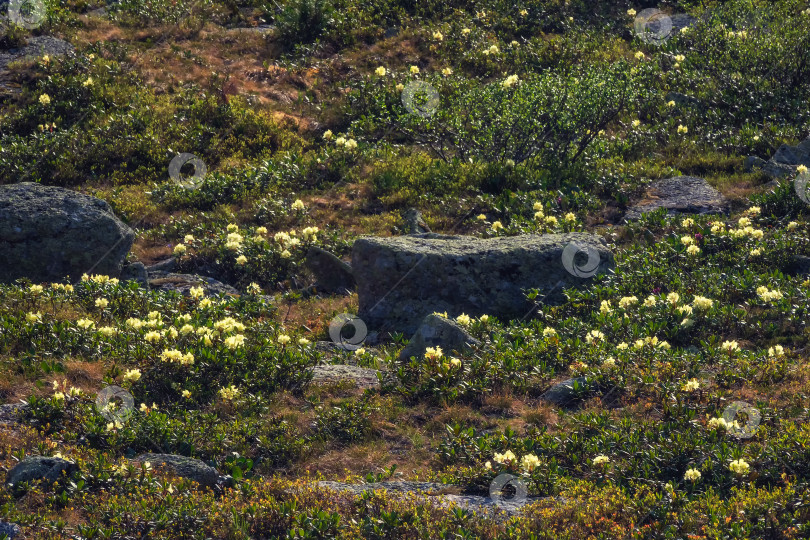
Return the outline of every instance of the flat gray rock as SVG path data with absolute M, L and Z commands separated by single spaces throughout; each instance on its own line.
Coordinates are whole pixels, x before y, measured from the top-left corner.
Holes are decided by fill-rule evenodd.
M 548 499 L 563 500 L 555 497 L 530 497 L 520 500 L 512 501 L 504 500 L 496 501 L 487 496 L 467 495 L 459 494 L 461 488 L 457 486 L 428 482 L 390 481 L 362 484 L 351 484 L 329 481 L 320 481 L 317 485 L 341 492 L 349 492 L 356 496 L 367 491 L 383 490 L 390 494 L 404 496 L 410 494 L 419 494 L 438 506 L 447 507 L 454 505 L 468 511 L 475 512 L 480 515 L 486 515 L 498 519 L 504 519 L 521 513 L 523 507 L 532 503 Z
M 447 312 L 452 319 L 463 313 L 473 317 L 488 314 L 505 321 L 529 316 L 536 305 L 525 297 L 529 289 L 538 289 L 543 296 L 542 301 L 553 304 L 565 302 L 564 287 L 585 287 L 594 274 L 610 272 L 614 265 L 613 255 L 602 237 L 585 233 L 529 235 L 483 239 L 429 233 L 392 237 L 363 237 L 355 241 L 352 252 L 352 266 L 358 287 L 359 316 L 369 328 L 414 333 L 424 317 L 435 312 Z M 564 265 L 563 252 L 570 256 L 582 255 L 592 273 L 576 275 Z M 575 266 L 581 269 L 584 263 L 578 261 Z
M 20 278 L 27 278 L 36 283 L 61 281 L 67 278 L 77 282 L 84 273 L 104 274 L 114 278 L 120 275 L 126 256 L 135 238 L 135 232 L 116 217 L 107 202 L 69 189 L 28 182 L 0 186 L 0 260 L 8 262 L 0 266 L 0 282 L 11 282 Z
M 152 288 L 167 291 L 176 291 L 185 296 L 189 296 L 191 287 L 202 287 L 207 296 L 222 294 L 225 295 L 240 295 L 239 291 L 233 287 L 222 283 L 212 278 L 195 274 L 183 274 L 164 272 L 150 272 L 148 284 Z
M 6 404 L 0 405 L 0 425 L 12 425 L 20 422 L 20 415 L 28 410 L 28 405 L 24 403 L 16 403 L 12 404 Z
M 714 214 L 727 213 L 729 209 L 729 202 L 704 179 L 690 176 L 679 176 L 655 181 L 649 186 L 645 198 L 629 209 L 625 216 L 626 221 L 638 219 L 645 213 L 651 212 L 661 208 L 666 208 L 669 214 L 687 213 L 696 214 Z
M 21 530 L 20 526 L 14 523 L 0 520 L 0 537 L 5 534 L 9 540 L 12 540 L 21 534 L 22 530 Z
M 804 165 L 810 167 L 810 136 L 796 146 L 792 146 L 785 144 L 781 145 L 772 157 L 765 163 L 761 165 L 761 169 L 768 175 L 773 178 L 781 178 L 790 175 L 795 174 L 799 165 Z
M 344 380 L 353 381 L 359 388 L 366 389 L 377 389 L 381 386 L 377 375 L 379 371 L 375 369 L 343 364 L 327 364 L 323 365 L 318 365 L 313 368 L 313 383 L 327 383 L 338 382 Z
M 52 484 L 68 476 L 79 469 L 75 463 L 60 458 L 43 456 L 32 456 L 24 459 L 7 472 L 6 483 L 16 488 L 21 484 L 26 482 L 30 483 L 41 480 L 45 481 Z
M 222 475 L 214 468 L 197 459 L 179 455 L 167 454 L 146 453 L 138 456 L 131 461 L 136 462 L 149 462 L 153 467 L 164 466 L 170 470 L 177 476 L 195 481 L 201 486 L 210 488 L 215 490 L 227 485 L 232 485 L 233 480 L 230 476 Z

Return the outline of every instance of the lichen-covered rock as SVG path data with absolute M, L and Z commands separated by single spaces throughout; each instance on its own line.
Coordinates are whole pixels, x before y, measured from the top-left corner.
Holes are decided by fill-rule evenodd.
M 138 456 L 132 460 L 136 462 L 147 462 L 154 467 L 164 466 L 177 476 L 197 482 L 200 486 L 218 490 L 225 486 L 229 486 L 233 485 L 233 479 L 227 475 L 222 475 L 214 468 L 197 459 L 179 455 L 169 454 L 146 453 Z
M 174 291 L 187 296 L 190 294 L 190 289 L 194 287 L 202 287 L 204 294 L 208 296 L 217 295 L 240 295 L 239 291 L 233 287 L 216 280 L 212 278 L 195 274 L 183 274 L 164 272 L 150 272 L 148 284 L 152 288 L 167 291 Z
M 578 378 L 569 379 L 554 385 L 541 396 L 541 399 L 559 407 L 569 407 L 576 404 L 582 398 L 575 388 L 575 386 L 585 390 L 588 380 L 584 377 L 576 377 Z
M 464 313 L 473 317 L 488 314 L 506 320 L 526 317 L 535 305 L 525 297 L 529 289 L 537 289 L 544 295 L 543 302 L 559 303 L 565 300 L 563 288 L 586 285 L 590 277 L 577 277 L 563 266 L 562 255 L 567 246 L 578 246 L 593 253 L 598 266 L 594 273 L 608 272 L 613 266 L 613 255 L 601 237 L 585 233 L 530 235 L 482 239 L 466 236 L 428 234 L 388 237 L 362 237 L 354 242 L 352 254 L 352 266 L 358 287 L 359 317 L 371 328 L 413 333 L 425 316 L 437 312 L 447 312 L 451 318 Z
M 69 476 L 78 469 L 77 465 L 70 461 L 61 458 L 42 456 L 32 456 L 23 460 L 7 472 L 6 483 L 9 484 L 14 488 L 18 488 L 21 484 L 26 482 L 31 483 L 36 481 L 43 480 L 51 484 Z
M 353 365 L 337 364 L 324 364 L 313 367 L 313 383 L 332 383 L 342 381 L 352 381 L 358 388 L 365 389 L 376 389 L 380 387 L 380 382 L 378 376 L 379 371 L 375 369 L 362 367 Z
M 399 360 L 408 360 L 412 355 L 418 359 L 423 357 L 427 347 L 441 347 L 443 354 L 448 355 L 453 352 L 461 353 L 466 352 L 472 347 L 480 344 L 476 339 L 469 335 L 459 323 L 437 315 L 432 314 L 426 316 L 406 346 L 400 351 Z
M 403 234 L 420 234 L 432 232 L 423 219 L 421 213 L 417 208 L 408 208 L 403 214 Z
M 0 186 L 0 261 L 0 282 L 11 282 L 20 278 L 28 278 L 35 282 L 50 282 L 70 279 L 77 282 L 84 273 L 103 274 L 116 278 L 120 275 L 125 258 L 135 238 L 134 232 L 116 217 L 105 201 L 67 189 L 27 182 Z
M 316 246 L 311 246 L 307 252 L 305 260 L 305 266 L 316 277 L 316 283 L 315 288 L 320 291 L 330 293 L 345 293 L 353 290 L 355 286 L 355 282 L 351 267 L 333 254 Z
M 14 523 L 0 520 L 0 539 L 5 535 L 7 536 L 8 540 L 12 540 L 21 534 L 22 530 L 20 526 Z
M 727 199 L 711 186 L 705 179 L 688 176 L 679 176 L 655 181 L 648 188 L 645 198 L 629 209 L 625 216 L 625 220 L 633 220 L 638 219 L 645 213 L 651 212 L 661 208 L 666 208 L 669 214 L 683 213 L 706 214 L 716 214 L 729 212 L 729 204 Z

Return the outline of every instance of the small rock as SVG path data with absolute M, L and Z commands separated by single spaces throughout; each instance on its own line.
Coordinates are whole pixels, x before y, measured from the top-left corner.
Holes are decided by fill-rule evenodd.
M 756 156 L 749 156 L 745 158 L 744 167 L 744 172 L 749 173 L 755 170 L 762 169 L 767 162 L 763 159 Z
M 154 272 L 150 274 L 149 285 L 153 288 L 166 291 L 176 291 L 188 297 L 191 287 L 202 287 L 206 296 L 219 295 L 240 295 L 239 291 L 230 286 L 211 278 L 195 274 L 180 274 L 160 272 Z
M 796 173 L 797 166 L 802 165 L 810 167 L 810 136 L 796 146 L 792 146 L 785 144 L 781 145 L 772 158 L 765 163 L 762 167 L 763 172 L 774 178 L 781 178 Z
M 146 268 L 142 262 L 135 262 L 123 266 L 121 273 L 121 280 L 130 280 L 138 282 L 143 287 L 149 289 L 148 278 L 148 273 Z
M 22 483 L 43 480 L 52 484 L 79 470 L 75 463 L 60 458 L 41 456 L 32 456 L 25 459 L 8 471 L 6 481 L 12 488 L 16 488 Z
M 20 416 L 26 412 L 29 408 L 26 403 L 15 403 L 13 404 L 6 404 L 0 405 L 0 424 L 7 425 L 18 423 L 20 420 Z
M 810 275 L 810 257 L 800 255 L 796 255 L 788 266 L 783 272 L 792 276 L 806 276 Z
M 342 294 L 349 292 L 355 288 L 355 282 L 351 266 L 344 262 L 334 255 L 325 250 L 315 246 L 311 246 L 307 252 L 305 260 L 305 266 L 316 278 L 316 289 L 329 293 L 333 293 L 337 292 Z
M 676 105 L 683 106 L 688 106 L 700 108 L 704 107 L 703 103 L 698 99 L 688 95 L 677 92 L 670 92 L 666 94 L 665 99 L 667 102 L 674 101 Z
M 582 386 L 586 385 L 587 381 L 586 377 L 578 377 L 555 384 L 540 397 L 542 399 L 554 405 L 561 407 L 567 407 L 573 405 L 581 398 L 574 389 L 574 384 L 576 383 Z
M 421 213 L 415 208 L 410 208 L 403 213 L 403 219 L 404 223 L 403 228 L 404 234 L 420 234 L 432 232 L 422 218 Z
M 9 540 L 13 540 L 17 535 L 21 534 L 22 531 L 19 525 L 13 523 L 0 520 L 0 537 L 5 534 Z
M 146 267 L 147 272 L 150 274 L 158 272 L 163 272 L 170 273 L 175 271 L 177 267 L 177 261 L 175 257 L 171 257 L 169 258 L 158 262 L 152 265 Z
M 197 459 L 179 455 L 171 454 L 165 454 L 147 453 L 134 458 L 133 461 L 138 463 L 143 462 L 149 462 L 153 467 L 164 466 L 179 477 L 195 481 L 201 486 L 210 488 L 213 490 L 219 490 L 224 486 L 233 486 L 233 478 L 227 475 L 222 475 L 214 468 Z
M 407 361 L 412 355 L 418 359 L 423 358 L 426 348 L 440 346 L 444 355 L 449 355 L 453 352 L 462 353 L 469 351 L 472 347 L 480 345 L 480 342 L 468 334 L 464 328 L 457 322 L 434 314 L 426 316 L 408 343 L 401 351 L 399 357 L 399 361 Z
M 625 216 L 626 221 L 639 219 L 643 214 L 654 211 L 660 208 L 666 208 L 670 214 L 682 213 L 709 214 L 727 213 L 729 208 L 729 202 L 704 179 L 696 177 L 680 176 L 656 181 L 648 187 L 646 197 L 641 201 L 629 209 Z

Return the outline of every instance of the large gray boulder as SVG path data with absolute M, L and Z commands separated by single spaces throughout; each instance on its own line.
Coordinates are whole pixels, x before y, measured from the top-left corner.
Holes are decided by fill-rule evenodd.
M 67 189 L 27 182 L 0 186 L 0 282 L 11 282 L 20 278 L 28 278 L 35 282 L 61 281 L 66 278 L 77 282 L 84 273 L 119 276 L 126 256 L 135 238 L 134 232 L 114 215 L 110 207 L 105 201 Z
M 469 351 L 472 347 L 480 344 L 476 339 L 469 335 L 459 323 L 437 315 L 432 314 L 425 317 L 419 327 L 398 356 L 401 361 L 408 360 L 412 355 L 418 359 L 422 359 L 427 347 L 441 347 L 443 355 L 449 355 L 453 352 L 462 353 Z
M 60 458 L 43 456 L 33 456 L 24 459 L 7 472 L 6 483 L 11 485 L 15 489 L 19 488 L 21 483 L 32 483 L 36 481 L 42 480 L 48 483 L 54 483 L 68 476 L 79 469 L 75 463 Z
M 179 455 L 171 454 L 145 453 L 132 460 L 137 463 L 147 462 L 155 468 L 164 467 L 177 476 L 197 482 L 202 487 L 207 487 L 213 490 L 220 490 L 223 486 L 233 486 L 233 479 L 227 475 L 222 475 L 214 468 L 197 459 Z
M 668 214 L 688 213 L 701 214 L 714 214 L 727 213 L 729 209 L 729 201 L 715 189 L 703 178 L 687 176 L 680 176 L 655 181 L 648 187 L 645 197 L 635 205 L 629 209 L 625 216 L 625 220 L 632 220 L 639 219 L 643 214 L 663 208 L 667 209 Z
M 560 303 L 564 301 L 563 288 L 575 286 L 584 286 L 594 274 L 608 271 L 614 266 L 613 255 L 601 237 L 585 233 L 530 235 L 482 239 L 466 236 L 451 236 L 429 233 L 394 237 L 363 237 L 354 242 L 352 254 L 352 266 L 358 287 L 359 317 L 371 328 L 413 333 L 425 316 L 437 312 L 445 312 L 453 318 L 463 313 L 472 316 L 488 314 L 503 320 L 522 318 L 531 313 L 534 303 L 527 299 L 525 293 L 532 288 L 540 290 L 543 302 Z M 581 259 L 590 259 L 584 252 L 593 256 L 593 273 L 575 275 L 563 266 L 563 252 L 569 255 L 580 247 Z M 584 264 L 577 258 L 576 267 Z

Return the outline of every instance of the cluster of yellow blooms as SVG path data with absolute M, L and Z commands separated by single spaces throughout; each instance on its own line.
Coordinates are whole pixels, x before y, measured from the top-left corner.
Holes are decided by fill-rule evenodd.
M 231 401 L 238 397 L 240 393 L 239 389 L 233 385 L 228 386 L 230 387 L 224 387 L 219 390 L 219 393 L 223 400 Z
M 527 472 L 531 472 L 540 465 L 540 459 L 535 454 L 525 454 L 519 461 L 521 468 Z M 517 457 L 510 449 L 503 453 L 495 453 L 493 459 L 497 463 L 509 466 L 518 463 Z M 485 469 L 492 470 L 492 463 L 488 460 L 485 464 Z
M 161 360 L 165 362 L 173 363 L 177 363 L 181 365 L 192 365 L 194 362 L 194 357 L 192 353 L 188 353 L 184 354 L 180 351 L 175 349 L 167 349 L 162 352 L 161 356 Z
M 769 303 L 775 300 L 783 299 L 783 294 L 778 290 L 770 290 L 765 286 L 759 286 L 756 290 L 758 296 L 764 301 Z

